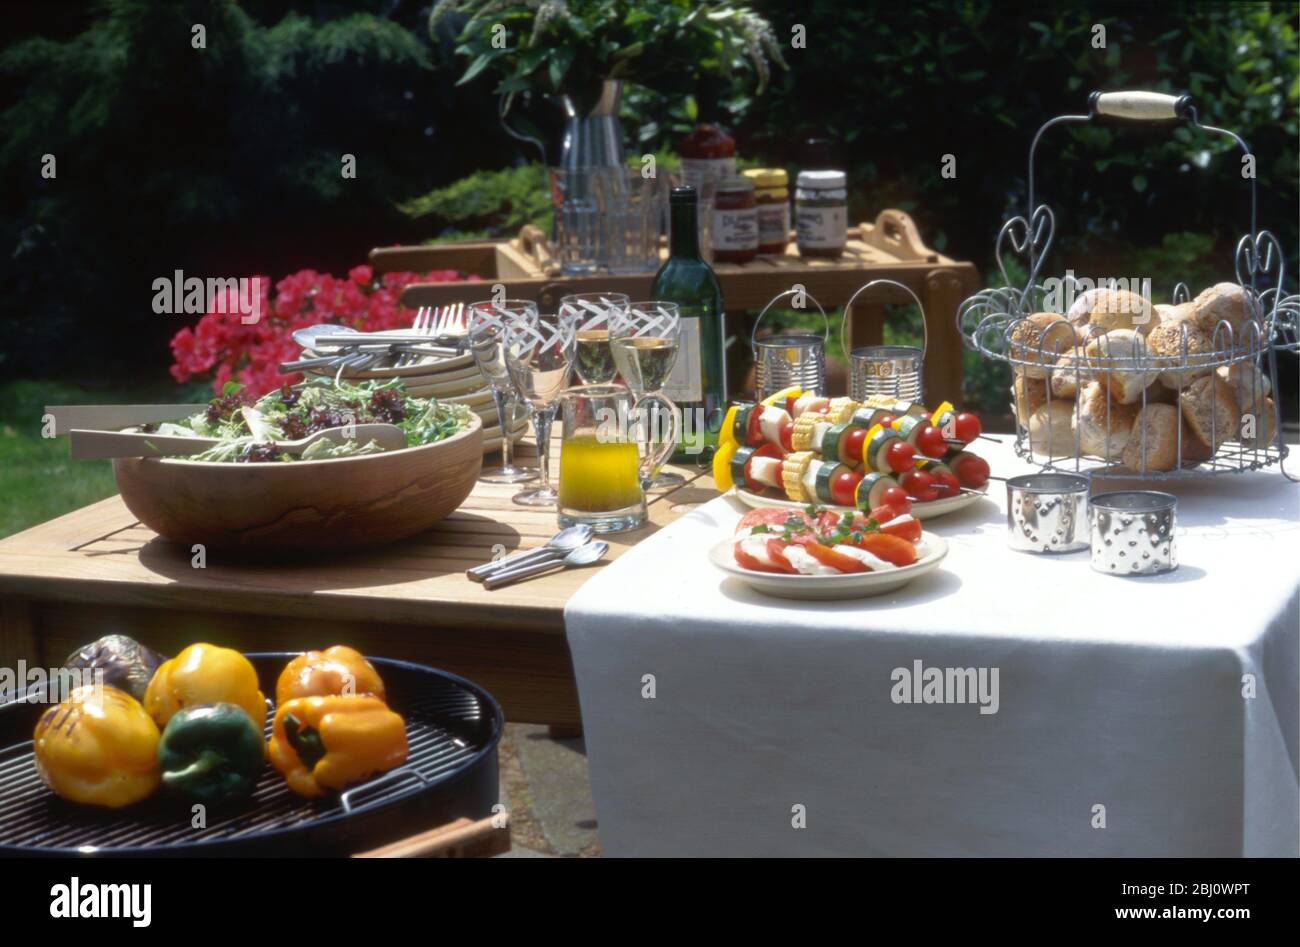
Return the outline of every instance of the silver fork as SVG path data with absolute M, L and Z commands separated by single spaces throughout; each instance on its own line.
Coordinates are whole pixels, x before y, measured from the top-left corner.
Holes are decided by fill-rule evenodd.
M 417 310 L 417 314 L 411 328 L 413 332 L 420 334 L 428 334 L 435 319 L 436 310 L 422 306 Z M 418 360 L 421 356 L 408 352 L 400 356 L 394 363 L 394 367 L 403 367 L 411 364 Z

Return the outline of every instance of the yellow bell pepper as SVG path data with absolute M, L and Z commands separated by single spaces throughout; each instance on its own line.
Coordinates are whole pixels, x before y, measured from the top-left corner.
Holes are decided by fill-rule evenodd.
M 74 689 L 64 701 L 43 713 L 33 735 L 36 764 L 43 779 L 57 795 L 78 803 L 120 808 L 150 796 L 161 782 L 157 754 L 160 735 L 159 729 L 137 700 L 125 692 L 110 686 L 87 685 Z
M 254 666 L 239 651 L 198 642 L 160 666 L 150 682 L 145 694 L 144 708 L 161 728 L 182 707 L 219 703 L 233 703 L 245 710 L 260 728 L 265 721 L 267 709 Z
M 296 698 L 278 706 L 269 743 L 269 760 L 294 792 L 309 798 L 323 795 L 327 789 L 337 790 L 399 766 L 407 760 L 408 746 L 403 719 L 378 698 L 369 696 L 324 696 Z
M 337 645 L 322 651 L 309 651 L 292 659 L 283 670 L 276 684 L 276 704 L 282 705 L 295 698 L 313 696 L 373 696 L 385 700 L 385 687 L 378 673 L 362 654 L 347 646 Z
M 734 484 L 731 468 L 731 461 L 739 449 L 738 445 L 734 441 L 721 444 L 715 452 L 712 461 L 712 473 L 715 484 L 718 490 L 724 492 L 730 489 Z
M 798 397 L 802 395 L 802 389 L 797 386 L 792 386 L 781 390 L 763 399 L 761 403 L 767 406 L 773 406 L 786 400 L 791 397 Z

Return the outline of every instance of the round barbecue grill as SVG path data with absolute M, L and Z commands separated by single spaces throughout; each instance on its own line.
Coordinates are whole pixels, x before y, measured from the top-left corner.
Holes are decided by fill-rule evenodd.
M 207 806 L 205 828 L 195 828 L 190 804 L 161 791 L 141 803 L 118 810 L 81 806 L 56 797 L 41 780 L 33 758 L 31 735 L 46 704 L 15 700 L 0 707 L 0 855 L 216 856 L 221 855 L 346 855 L 372 848 L 463 817 L 479 820 L 490 816 L 498 798 L 497 746 L 505 722 L 499 705 L 483 688 L 454 675 L 404 661 L 370 658 L 385 682 L 388 704 L 405 719 L 410 756 L 404 765 L 337 795 L 311 801 L 295 795 L 269 765 L 250 799 L 229 807 Z M 248 653 L 265 693 L 274 693 L 277 676 L 295 653 Z

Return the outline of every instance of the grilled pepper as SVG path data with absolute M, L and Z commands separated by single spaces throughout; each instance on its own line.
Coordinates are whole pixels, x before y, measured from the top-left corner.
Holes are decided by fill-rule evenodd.
M 160 667 L 149 684 L 143 705 L 160 727 L 165 726 L 172 716 L 183 707 L 224 702 L 236 704 L 245 710 L 260 728 L 266 717 L 265 700 L 260 690 L 256 671 L 248 660 L 237 651 L 199 642 L 190 646 Z
M 292 659 L 283 670 L 276 684 L 276 704 L 281 705 L 297 697 L 320 696 L 375 696 L 384 701 L 385 691 L 383 682 L 376 670 L 359 652 L 347 646 L 339 645 L 320 651 L 309 651 Z
M 137 700 L 143 700 L 148 685 L 157 669 L 165 660 L 163 656 L 125 635 L 108 635 L 82 647 L 68 657 L 63 666 L 70 669 L 91 670 L 98 669 L 104 672 L 103 683 L 124 690 Z
M 157 752 L 160 731 L 136 699 L 116 687 L 87 685 L 74 689 L 64 701 L 44 712 L 34 732 L 34 754 L 41 777 L 57 795 L 78 803 L 120 808 L 150 796 L 159 784 Z
M 277 708 L 269 748 L 270 761 L 295 793 L 309 798 L 323 795 L 327 789 L 338 790 L 406 762 L 408 747 L 403 719 L 374 696 L 327 696 L 295 698 Z
M 167 723 L 158 746 L 158 757 L 163 784 L 191 799 L 206 803 L 219 803 L 247 797 L 257 785 L 265 760 L 265 749 L 261 727 L 255 724 L 244 709 L 232 703 L 217 703 L 210 705 L 187 706 L 177 711 Z

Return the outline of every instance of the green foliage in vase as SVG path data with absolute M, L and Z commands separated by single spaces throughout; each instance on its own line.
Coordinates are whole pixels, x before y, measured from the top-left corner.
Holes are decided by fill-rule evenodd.
M 496 90 L 505 97 L 503 110 L 507 110 L 515 96 L 526 91 L 570 96 L 584 115 L 594 105 L 604 79 L 619 79 L 654 87 L 659 93 L 681 95 L 695 91 L 695 84 L 704 77 L 730 82 L 745 65 L 753 69 L 760 93 L 768 85 L 773 64 L 785 69 L 783 53 L 769 22 L 748 6 L 719 0 L 492 0 L 438 0 L 430 15 L 430 31 L 453 12 L 467 15 L 458 52 L 470 59 L 459 83 L 466 83 L 490 69 L 502 75 Z

